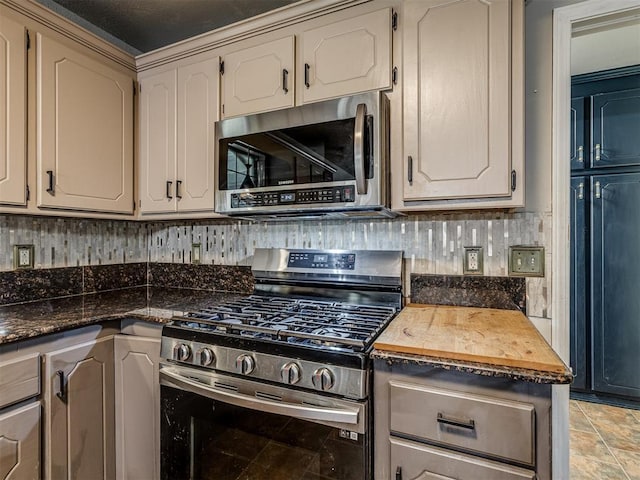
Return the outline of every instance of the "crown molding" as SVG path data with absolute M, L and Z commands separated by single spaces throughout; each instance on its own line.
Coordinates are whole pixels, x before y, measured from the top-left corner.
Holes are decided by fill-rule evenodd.
M 302 1 L 217 29 L 135 57 L 137 71 L 140 72 L 227 45 L 261 34 L 267 33 L 278 29 L 361 4 L 370 2 L 373 0 L 302 0 Z
M 3 5 L 44 26 L 103 56 L 124 67 L 135 73 L 136 67 L 135 60 L 133 56 L 78 25 L 38 3 L 34 0 L 0 0 L 0 5 Z

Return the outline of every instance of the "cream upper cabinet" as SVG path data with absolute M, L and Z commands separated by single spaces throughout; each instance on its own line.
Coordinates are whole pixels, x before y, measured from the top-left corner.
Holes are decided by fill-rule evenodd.
M 118 213 L 133 213 L 133 84 L 132 77 L 38 32 L 36 38 L 36 115 L 37 119 L 36 146 L 38 193 L 38 206 L 77 210 Z
M 26 203 L 26 89 L 26 30 L 24 26 L 3 14 L 0 17 L 0 135 L 0 204 L 22 205 Z
M 222 80 L 222 116 L 225 118 L 256 113 L 290 107 L 294 105 L 294 37 L 291 36 L 234 52 L 224 56 Z
M 301 64 L 297 73 L 298 85 L 302 92 L 302 102 L 305 103 L 372 90 L 391 88 L 391 29 L 391 9 L 384 9 L 303 32 L 300 37 Z
M 175 69 L 169 71 L 155 74 L 140 80 L 140 135 L 139 182 L 140 209 L 141 213 L 170 212 L 175 211 L 175 185 L 177 109 L 176 101 L 177 93 L 177 73 Z
M 218 119 L 219 101 L 219 56 L 148 76 L 141 80 L 140 111 L 140 205 L 142 214 L 181 212 L 214 211 L 214 141 L 213 137 L 214 123 Z
M 522 174 L 522 86 L 513 82 L 522 77 L 521 44 L 515 35 L 522 32 L 521 27 L 512 29 L 512 16 L 521 22 L 523 15 L 520 0 L 421 0 L 405 2 L 403 17 L 404 121 L 404 201 L 512 198 L 512 185 L 516 180 L 522 190 L 523 178 L 513 178 L 518 171 Z

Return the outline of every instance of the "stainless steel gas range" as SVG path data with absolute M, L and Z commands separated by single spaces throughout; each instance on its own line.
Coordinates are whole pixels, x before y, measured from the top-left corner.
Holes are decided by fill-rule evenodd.
M 232 480 L 303 479 L 365 480 L 372 477 L 372 421 L 370 352 L 373 341 L 401 308 L 402 251 L 363 251 L 256 249 L 252 269 L 256 282 L 254 294 L 174 318 L 163 330 L 160 373 L 162 408 L 161 423 L 162 479 L 227 479 Z

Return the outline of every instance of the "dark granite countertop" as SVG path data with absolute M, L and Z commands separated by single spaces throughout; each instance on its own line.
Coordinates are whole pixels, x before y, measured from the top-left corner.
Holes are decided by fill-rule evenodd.
M 148 287 L 136 287 L 97 293 L 87 294 L 4 306 L 0 306 L 0 345 L 107 321 L 128 318 L 135 318 L 150 322 L 165 323 L 174 315 L 178 315 L 190 310 L 194 310 L 236 297 L 243 294 L 225 292 L 174 288 Z
M 504 377 L 519 381 L 524 381 L 542 384 L 568 384 L 572 382 L 573 376 L 569 370 L 563 373 L 543 372 L 537 370 L 533 370 L 506 366 L 502 366 L 443 358 L 384 351 L 374 349 L 371 355 L 373 359 L 383 360 L 391 364 L 398 363 L 396 364 L 410 363 L 449 370 L 470 373 L 483 376 Z

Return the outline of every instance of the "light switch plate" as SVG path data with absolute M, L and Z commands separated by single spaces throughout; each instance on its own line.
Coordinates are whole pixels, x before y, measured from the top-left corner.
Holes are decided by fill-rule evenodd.
M 34 244 L 28 244 L 26 245 L 14 245 L 13 251 L 14 267 L 16 269 L 28 269 L 34 267 Z
M 199 243 L 194 243 L 192 244 L 191 253 L 191 263 L 194 264 L 200 264 L 201 262 L 201 244 Z
M 536 246 L 511 246 L 509 249 L 509 276 L 543 277 L 545 270 L 544 266 L 545 260 L 545 256 L 544 247 Z
M 470 246 L 468 247 L 464 247 L 463 270 L 463 274 L 468 275 L 483 275 L 483 248 L 479 246 Z

